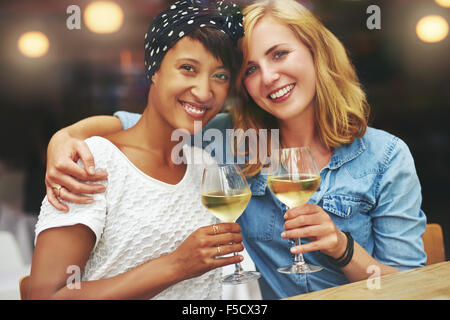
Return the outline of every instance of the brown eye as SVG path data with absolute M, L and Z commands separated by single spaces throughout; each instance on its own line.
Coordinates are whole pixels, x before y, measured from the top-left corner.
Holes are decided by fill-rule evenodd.
M 194 72 L 195 70 L 193 66 L 192 65 L 184 64 L 180 66 L 180 70 L 181 69 L 191 72 Z

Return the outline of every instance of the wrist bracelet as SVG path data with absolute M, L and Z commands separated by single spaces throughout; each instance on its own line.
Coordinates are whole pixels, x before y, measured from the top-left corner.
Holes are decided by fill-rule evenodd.
M 347 238 L 347 245 L 343 255 L 336 259 L 329 256 L 327 256 L 330 262 L 335 265 L 341 268 L 346 266 L 351 260 L 353 256 L 354 248 L 354 240 L 351 235 L 350 232 L 344 232 Z

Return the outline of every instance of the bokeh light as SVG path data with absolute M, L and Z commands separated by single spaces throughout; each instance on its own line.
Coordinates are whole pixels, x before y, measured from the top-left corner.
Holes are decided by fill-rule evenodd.
M 18 44 L 18 48 L 21 53 L 25 56 L 31 58 L 38 58 L 44 56 L 48 52 L 49 48 L 49 41 L 46 35 L 41 32 L 37 31 L 30 31 L 23 34 L 19 37 Z
M 442 41 L 448 35 L 449 27 L 447 21 L 443 17 L 436 15 L 429 15 L 420 19 L 416 27 L 416 33 L 420 40 L 431 43 L 436 42 Z
M 450 8 L 450 0 L 435 0 L 436 3 L 443 7 Z
M 122 8 L 117 4 L 113 2 L 109 1 L 97 1 L 89 4 L 86 8 L 84 12 L 84 20 L 86 25 L 92 32 L 96 33 L 105 34 L 117 32 L 121 27 L 123 23 L 124 16 Z

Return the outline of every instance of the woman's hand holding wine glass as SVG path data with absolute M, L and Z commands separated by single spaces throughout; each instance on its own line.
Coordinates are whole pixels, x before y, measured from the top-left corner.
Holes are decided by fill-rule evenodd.
M 311 241 L 300 246 L 295 246 L 291 248 L 291 253 L 296 254 L 320 250 L 323 253 L 334 258 L 341 256 L 346 247 L 347 239 L 345 235 L 334 223 L 328 214 L 320 207 L 309 202 L 304 205 L 290 209 L 285 213 L 284 217 L 286 221 L 284 225 L 285 231 L 280 235 L 284 238 L 309 238 Z
M 235 222 L 244 211 L 251 197 L 251 192 L 244 176 L 237 166 L 233 165 L 217 165 L 211 165 L 204 169 L 202 180 L 202 189 L 201 200 L 204 206 L 214 215 L 223 222 Z M 260 276 L 260 272 L 250 271 L 244 271 L 238 260 L 235 265 L 235 273 L 225 276 L 222 280 L 223 283 L 237 285 L 258 279 Z
M 213 269 L 242 261 L 243 257 L 240 255 L 236 255 L 223 257 L 223 255 L 242 251 L 244 247 L 242 243 L 241 227 L 236 223 L 220 223 L 199 228 L 187 237 L 184 241 L 171 255 L 172 263 L 170 264 L 176 268 L 175 274 L 180 275 L 181 280 L 199 276 Z
M 290 208 L 298 208 L 306 203 L 319 188 L 321 180 L 319 172 L 315 161 L 308 147 L 303 147 L 299 148 L 286 148 L 281 150 L 279 156 L 279 164 L 274 171 L 267 179 L 267 185 L 276 197 L 283 203 Z M 295 257 L 293 265 L 278 268 L 279 272 L 288 274 L 309 273 L 320 271 L 324 268 L 320 266 L 311 265 L 306 263 L 301 252 L 294 249 Z M 293 237 L 289 233 L 287 237 L 295 239 L 297 249 L 299 248 L 300 240 L 298 233 Z M 288 226 L 293 224 L 289 222 Z M 304 219 L 302 216 L 299 220 Z

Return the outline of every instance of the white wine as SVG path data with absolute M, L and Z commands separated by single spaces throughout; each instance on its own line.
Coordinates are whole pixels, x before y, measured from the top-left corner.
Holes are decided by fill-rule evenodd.
M 251 193 L 248 189 L 239 194 L 231 195 L 225 195 L 224 191 L 219 191 L 209 192 L 201 195 L 203 205 L 212 213 L 219 219 L 223 222 L 235 222 L 243 212 L 247 205 L 251 197 Z
M 301 174 L 294 178 L 291 176 L 268 176 L 267 184 L 270 189 L 279 200 L 290 208 L 298 207 L 306 203 L 318 188 L 320 184 L 321 180 L 319 175 Z

